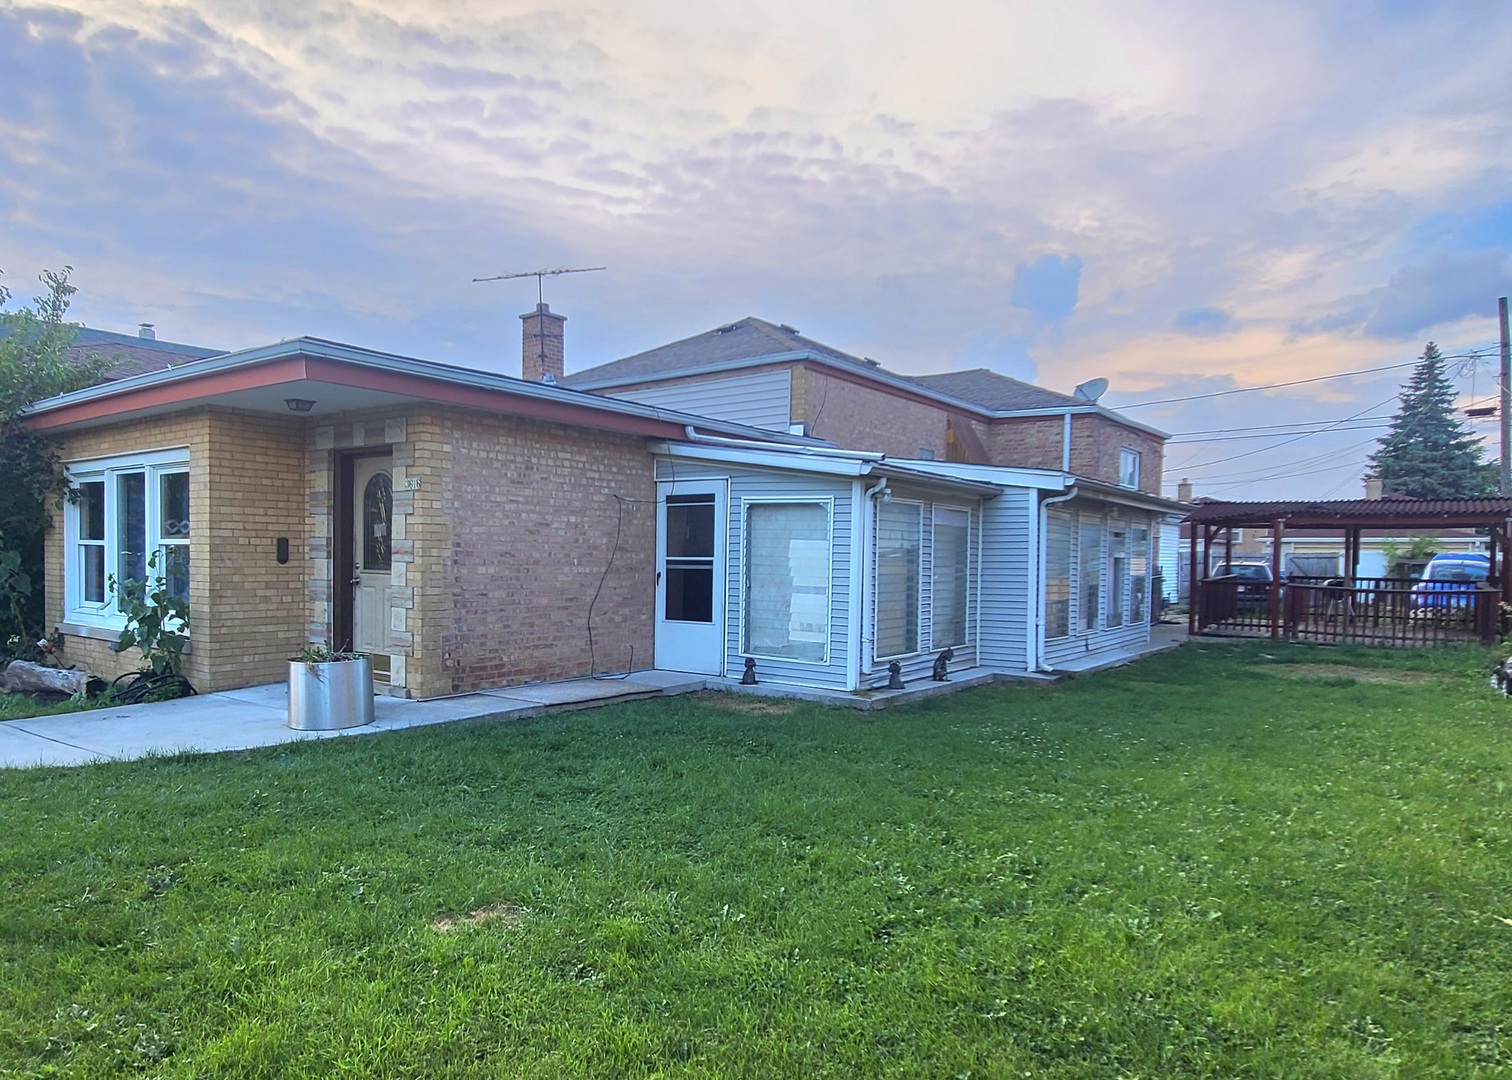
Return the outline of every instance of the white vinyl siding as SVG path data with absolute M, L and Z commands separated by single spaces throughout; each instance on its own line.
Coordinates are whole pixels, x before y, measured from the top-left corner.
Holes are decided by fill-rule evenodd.
M 608 396 L 770 430 L 787 432 L 790 424 L 791 384 L 790 370 L 783 369 L 738 375 L 683 384 L 641 387 L 607 391 Z

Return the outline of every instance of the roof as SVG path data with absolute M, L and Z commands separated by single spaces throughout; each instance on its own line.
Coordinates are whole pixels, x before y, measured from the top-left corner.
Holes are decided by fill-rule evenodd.
M 34 428 L 58 430 L 112 422 L 127 417 L 159 414 L 207 402 L 284 416 L 289 393 L 316 401 L 313 415 L 420 400 L 662 438 L 687 436 L 692 429 L 729 435 L 739 439 L 791 445 L 827 445 L 820 441 L 535 382 L 303 336 L 267 346 L 195 360 L 96 385 L 33 403 L 23 414 Z
M 1198 506 L 1184 519 L 1190 523 L 1217 527 L 1264 526 L 1280 521 L 1289 527 L 1310 528 L 1407 528 L 1499 526 L 1512 519 L 1512 498 L 1447 500 L 1427 500 L 1386 498 L 1373 500 L 1236 502 L 1211 501 Z
M 770 323 L 759 318 L 748 317 L 703 333 L 566 376 L 560 381 L 562 385 L 569 386 L 665 375 L 727 362 L 777 356 L 784 353 L 808 352 L 865 370 L 877 370 L 876 362 L 858 358 L 803 336 L 794 328 Z
M 908 377 L 912 382 L 995 411 L 1083 406 L 1092 403 L 1014 379 L 984 368 Z
M 196 346 L 112 332 L 81 326 L 66 351 L 69 360 L 78 361 L 91 354 L 103 356 L 109 363 L 105 373 L 106 380 L 114 380 L 171 367 L 193 360 L 222 354 L 227 350 Z
M 600 392 L 675 376 L 724 372 L 768 364 L 811 360 L 860 378 L 890 386 L 902 395 L 917 395 L 944 408 L 988 418 L 1065 411 L 1102 415 L 1121 424 L 1165 439 L 1165 432 L 1094 403 L 1051 391 L 983 369 L 923 376 L 905 376 L 889 371 L 873 359 L 857 357 L 803 336 L 797 329 L 748 316 L 736 322 L 644 352 L 567 375 L 560 385 Z

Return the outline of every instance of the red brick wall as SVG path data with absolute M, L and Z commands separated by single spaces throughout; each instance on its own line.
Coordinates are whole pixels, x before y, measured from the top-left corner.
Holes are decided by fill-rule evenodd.
M 1076 475 L 1115 484 L 1119 483 L 1121 450 L 1126 447 L 1141 453 L 1140 491 L 1160 495 L 1163 464 L 1163 445 L 1161 440 L 1097 414 L 1080 414 L 1072 416 L 1071 457 L 1070 471 Z M 1046 417 L 1005 418 L 976 424 L 976 429 L 995 465 L 1039 468 L 1057 470 L 1063 467 L 1064 417 L 1058 415 Z
M 426 648 L 439 646 L 441 671 L 452 692 L 653 666 L 656 492 L 651 457 L 640 439 L 522 419 L 504 419 L 450 409 L 437 416 L 447 444 L 438 511 L 450 525 L 450 550 L 434 553 L 442 560 L 441 583 L 449 613 L 435 611 L 442 623 L 438 636 L 422 631 Z M 591 660 L 587 626 L 590 603 L 593 607 Z M 416 562 L 423 563 L 429 554 L 417 543 Z M 428 629 L 432 614 L 423 611 L 420 625 Z
M 806 422 L 810 435 L 832 441 L 841 447 L 879 452 L 898 457 L 919 458 L 921 449 L 930 451 L 938 461 L 946 459 L 945 439 L 949 410 L 907 398 L 883 389 L 862 385 L 801 364 L 794 367 L 792 385 L 792 418 Z

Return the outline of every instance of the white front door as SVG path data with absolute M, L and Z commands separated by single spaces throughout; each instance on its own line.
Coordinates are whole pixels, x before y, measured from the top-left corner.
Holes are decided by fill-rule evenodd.
M 390 669 L 389 657 L 386 653 L 390 615 L 389 592 L 392 562 L 392 508 L 393 504 L 391 455 L 357 457 L 353 464 L 353 558 L 354 576 L 352 580 L 353 612 L 353 650 L 372 655 L 375 679 L 387 679 Z
M 725 481 L 677 481 L 658 484 L 658 512 L 655 640 L 656 666 L 660 669 L 716 675 L 724 675 L 726 571 L 726 519 L 727 486 Z

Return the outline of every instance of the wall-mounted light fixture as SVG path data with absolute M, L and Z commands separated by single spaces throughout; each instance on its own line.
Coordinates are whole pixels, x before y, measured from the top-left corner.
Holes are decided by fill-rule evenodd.
M 314 400 L 290 397 L 285 400 L 285 404 L 290 411 L 298 413 L 307 413 L 311 412 L 315 404 Z

